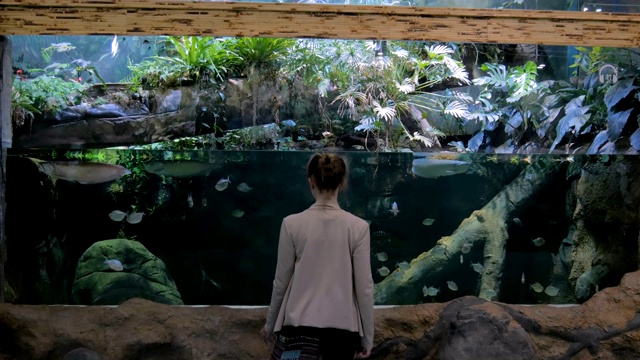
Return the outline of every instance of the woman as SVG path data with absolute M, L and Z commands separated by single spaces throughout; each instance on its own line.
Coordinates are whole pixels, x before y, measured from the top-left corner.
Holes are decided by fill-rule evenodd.
M 260 333 L 266 342 L 273 342 L 275 332 L 282 336 L 304 342 L 307 348 L 318 348 L 324 360 L 350 360 L 354 358 L 368 358 L 373 344 L 373 284 L 370 263 L 370 236 L 367 222 L 341 209 L 337 201 L 338 191 L 346 185 L 347 167 L 343 158 L 334 154 L 315 154 L 310 160 L 307 167 L 308 184 L 316 201 L 312 206 L 303 212 L 285 217 L 281 226 L 278 251 L 278 257 L 271 301 L 266 323 Z M 278 359 L 282 350 L 282 342 L 278 341 L 271 359 Z

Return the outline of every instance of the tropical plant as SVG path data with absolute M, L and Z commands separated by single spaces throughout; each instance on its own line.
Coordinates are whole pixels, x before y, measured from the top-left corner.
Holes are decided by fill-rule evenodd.
M 15 78 L 13 82 L 12 95 L 14 114 L 19 116 L 13 119 L 15 125 L 21 121 L 21 115 L 26 115 L 26 119 L 34 117 L 33 113 L 40 113 L 44 115 L 51 115 L 68 106 L 76 104 L 81 100 L 81 96 L 87 85 L 74 81 L 66 81 L 58 77 L 46 75 L 42 75 L 34 79 L 27 79 Z
M 96 67 L 90 64 L 92 62 L 82 59 L 75 59 L 70 55 L 70 51 L 76 48 L 67 42 L 60 43 L 52 43 L 49 47 L 42 49 L 42 57 L 49 63 L 54 52 L 65 54 L 69 58 L 70 62 L 68 63 L 51 63 L 43 70 L 44 74 L 62 77 L 66 80 L 73 80 L 77 82 L 83 82 L 82 76 L 86 73 L 94 77 L 104 85 L 105 81 L 100 75 Z M 84 81 L 91 82 L 89 78 L 85 77 Z M 35 68 L 30 72 L 37 72 Z
M 640 149 L 640 131 L 636 122 L 628 121 L 640 117 L 640 69 L 631 54 L 609 49 L 578 47 L 574 62 L 573 83 L 562 80 L 536 83 L 536 65 L 531 62 L 508 69 L 504 65 L 486 64 L 481 68 L 488 74 L 473 81 L 477 85 L 484 86 L 476 98 L 467 98 L 468 114 L 462 117 L 463 122 L 480 122 L 481 127 L 469 141 L 466 150 L 476 151 L 483 145 L 492 145 L 490 140 L 498 138 L 496 131 L 502 129 L 508 138 L 501 146 L 503 151 L 512 152 L 524 146 L 536 143 L 547 143 L 550 151 L 554 151 L 560 144 L 565 143 L 566 152 L 586 142 L 592 142 L 587 152 L 596 153 L 607 142 L 613 143 L 626 134 L 634 148 Z
M 468 74 L 460 62 L 452 57 L 453 49 L 445 45 L 403 44 L 397 43 L 350 42 L 346 44 L 340 42 L 332 55 L 334 60 L 331 69 L 327 73 L 332 83 L 336 84 L 341 93 L 334 99 L 333 103 L 338 102 L 340 113 L 360 122 L 356 129 L 371 133 L 382 141 L 382 147 L 388 149 L 397 148 L 401 145 L 394 140 L 412 139 L 422 141 L 427 147 L 432 145 L 431 140 L 419 132 L 411 132 L 402 120 L 404 114 L 408 114 L 411 108 L 416 108 L 422 111 L 435 110 L 461 117 L 462 102 L 429 91 L 432 86 L 451 79 L 464 84 L 469 83 Z M 394 127 L 399 127 L 405 135 L 394 135 Z
M 186 82 L 205 83 L 215 83 L 223 81 L 234 66 L 239 62 L 239 58 L 231 49 L 232 40 L 219 39 L 211 37 L 189 36 L 176 37 L 167 36 L 165 40 L 165 55 L 156 55 L 137 64 L 129 63 L 128 67 L 133 72 L 125 81 L 151 88 L 166 86 L 177 86 Z
M 480 146 L 489 143 L 491 132 L 497 129 L 503 129 L 508 138 L 508 148 L 514 149 L 522 144 L 532 140 L 543 121 L 547 120 L 550 114 L 549 106 L 551 105 L 548 98 L 550 82 L 537 83 L 537 65 L 530 61 L 523 65 L 509 68 L 503 65 L 489 63 L 482 65 L 481 70 L 485 71 L 487 75 L 478 78 L 473 81 L 474 85 L 482 87 L 479 93 L 475 98 L 468 95 L 458 95 L 459 100 L 467 104 L 466 112 L 462 112 L 460 118 L 464 125 L 468 122 L 479 123 L 480 129 L 469 142 L 467 148 L 472 151 L 477 151 Z

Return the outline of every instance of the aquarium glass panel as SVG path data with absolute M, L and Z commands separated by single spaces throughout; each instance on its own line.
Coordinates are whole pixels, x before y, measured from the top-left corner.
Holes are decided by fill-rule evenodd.
M 314 203 L 305 176 L 306 161 L 316 152 L 339 152 L 350 160 L 349 184 L 340 197 L 341 207 L 370 222 L 371 266 L 378 304 L 411 304 L 448 301 L 468 294 L 509 303 L 581 303 L 605 287 L 616 286 L 624 273 L 637 269 L 639 184 L 640 117 L 640 50 L 632 49 L 535 45 L 257 38 L 106 36 L 11 36 L 13 60 L 12 123 L 14 140 L 7 159 L 7 298 L 13 303 L 107 305 L 138 297 L 169 304 L 267 305 L 276 263 L 278 233 L 283 217 L 304 210 Z M 638 9 L 620 2 L 614 5 L 580 3 L 580 9 L 631 12 Z M 509 6 L 547 9 L 543 2 L 523 1 Z

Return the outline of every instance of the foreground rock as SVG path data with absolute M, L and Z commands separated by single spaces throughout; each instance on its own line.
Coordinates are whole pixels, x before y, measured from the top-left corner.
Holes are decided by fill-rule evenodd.
M 75 304 L 88 305 L 118 305 L 132 298 L 140 298 L 171 305 L 183 305 L 180 294 L 163 261 L 152 254 L 139 242 L 126 239 L 111 239 L 97 242 L 87 249 L 78 262 L 73 287 L 73 296 Z M 105 263 L 106 259 L 117 262 L 124 268 L 113 270 Z
M 640 305 L 640 271 L 624 275 L 619 286 L 602 290 L 584 304 L 564 307 L 539 305 L 534 306 L 512 305 L 485 301 L 475 297 L 464 297 L 445 304 L 427 304 L 377 309 L 375 345 L 371 359 L 471 359 L 475 360 L 524 359 L 635 359 L 640 357 L 640 316 L 636 313 Z M 163 305 L 140 299 L 133 299 L 117 307 L 97 307 L 0 305 L 0 359 L 58 359 L 75 350 L 93 351 L 104 360 L 147 359 L 241 359 L 246 360 L 267 358 L 270 348 L 263 343 L 258 335 L 266 314 L 266 308 L 242 309 L 219 306 L 189 307 Z

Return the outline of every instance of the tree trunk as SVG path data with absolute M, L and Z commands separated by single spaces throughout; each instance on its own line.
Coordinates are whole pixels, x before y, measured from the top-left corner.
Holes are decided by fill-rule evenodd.
M 561 161 L 542 157 L 530 165 L 515 179 L 482 208 L 473 212 L 470 217 L 464 219 L 452 235 L 441 238 L 435 247 L 421 254 L 410 263 L 411 267 L 405 271 L 398 269 L 375 286 L 375 304 L 417 304 L 424 298 L 421 290 L 424 285 L 438 283 L 447 278 L 449 274 L 458 271 L 463 267 L 465 271 L 470 271 L 468 262 L 461 264 L 459 260 L 466 253 L 483 246 L 484 261 L 481 273 L 479 296 L 490 300 L 498 295 L 500 288 L 500 282 L 505 260 L 508 222 L 517 216 L 522 211 L 528 200 L 538 193 L 554 180 L 555 176 L 563 166 Z

